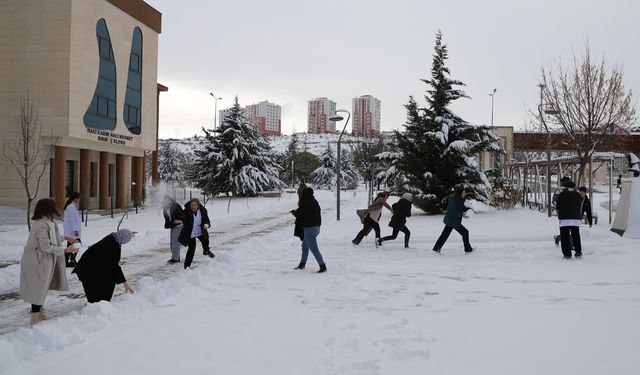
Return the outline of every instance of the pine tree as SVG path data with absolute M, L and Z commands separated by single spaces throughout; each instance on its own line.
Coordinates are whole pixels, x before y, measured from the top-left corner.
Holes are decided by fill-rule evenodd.
M 255 125 L 249 123 L 244 115 L 236 97 L 230 112 L 220 127 L 215 130 L 208 130 L 204 129 L 206 141 L 203 150 L 195 150 L 194 168 L 191 169 L 191 177 L 197 186 L 207 195 L 217 195 L 221 193 L 230 193 L 241 196 L 254 195 L 259 192 L 281 188 L 285 184 L 279 179 L 280 167 L 273 156 L 273 152 L 267 139 L 260 135 Z
M 286 154 L 287 158 L 289 158 L 293 156 L 298 153 L 299 143 L 299 141 L 298 134 L 294 132 L 291 136 L 289 144 L 288 143 Z
M 167 142 L 162 142 L 160 145 L 158 165 L 159 180 L 167 182 L 174 182 L 181 181 L 183 177 L 183 159 L 180 154 L 181 153 Z
M 358 171 L 355 168 L 353 162 L 352 153 L 351 153 L 344 149 L 341 149 L 341 166 L 340 170 L 341 178 L 341 189 L 348 190 L 357 188 L 359 177 Z
M 294 132 L 291 137 L 287 148 L 284 153 L 277 154 L 278 163 L 281 167 L 280 179 L 288 183 L 290 182 L 295 185 L 295 179 L 292 175 L 291 162 L 298 153 L 298 149 L 299 143 L 298 135 Z
M 485 174 L 479 169 L 478 156 L 482 151 L 499 152 L 500 148 L 497 137 L 493 136 L 490 127 L 473 125 L 463 120 L 449 109 L 450 104 L 461 98 L 468 98 L 464 91 L 457 88 L 465 85 L 461 82 L 451 79 L 449 70 L 445 63 L 448 58 L 447 46 L 442 43 L 442 32 L 437 32 L 436 37 L 435 50 L 430 79 L 422 79 L 428 86 L 425 97 L 427 104 L 427 108 L 421 108 L 412 96 L 407 105 L 407 120 L 404 126 L 405 132 L 395 132 L 395 142 L 398 153 L 394 155 L 389 155 L 392 163 L 390 169 L 396 181 L 400 183 L 398 190 L 414 193 L 416 206 L 429 213 L 441 212 L 444 208 L 446 197 L 454 186 L 462 184 L 471 197 L 486 203 L 490 203 L 491 189 L 490 184 Z
M 310 177 L 311 183 L 315 185 L 317 188 L 331 190 L 336 184 L 336 162 L 334 154 L 330 147 L 330 143 L 327 143 L 327 149 L 322 154 L 320 158 L 321 165 L 311 173 Z

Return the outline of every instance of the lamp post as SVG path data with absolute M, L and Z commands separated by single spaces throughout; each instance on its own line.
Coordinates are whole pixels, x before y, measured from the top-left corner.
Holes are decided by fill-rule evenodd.
M 348 115 L 347 119 L 343 128 L 340 134 L 337 144 L 337 161 L 336 170 L 337 178 L 336 176 L 337 198 L 337 221 L 340 221 L 340 193 L 341 183 L 340 185 L 341 177 L 341 140 L 345 131 L 351 115 L 349 111 L 340 109 L 342 110 L 336 110 L 335 114 L 329 118 L 329 121 L 341 121 L 345 118 L 337 113 L 347 113 Z
M 494 125 L 494 100 L 497 90 L 495 87 L 492 92 L 492 93 L 488 94 L 491 96 L 491 126 L 493 129 Z
M 212 92 L 210 92 L 210 97 L 211 95 L 214 99 L 214 125 L 213 129 L 216 129 L 217 127 L 217 101 L 220 99 L 222 99 L 222 97 L 218 97 Z
M 548 108 L 543 111 L 543 91 L 546 86 L 542 82 L 538 86 L 540 89 L 540 103 L 538 106 L 538 111 L 540 119 L 542 123 L 547 134 L 547 139 L 546 152 L 547 156 L 546 171 L 546 201 L 548 218 L 552 216 L 551 197 L 551 140 L 550 131 L 548 127 L 544 118 L 544 114 L 557 115 L 560 113 L 559 111 L 554 109 Z

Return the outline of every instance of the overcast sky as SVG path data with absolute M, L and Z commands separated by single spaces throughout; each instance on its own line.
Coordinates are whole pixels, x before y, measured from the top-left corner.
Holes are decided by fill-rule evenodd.
M 582 53 L 587 39 L 594 54 L 624 66 L 627 87 L 640 94 L 640 2 L 632 0 L 595 1 L 591 0 L 483 0 L 432 1 L 422 0 L 244 0 L 222 1 L 188 0 L 146 0 L 164 14 L 159 55 L 159 82 L 169 86 L 169 92 L 161 94 L 160 137 L 190 136 L 200 132 L 201 126 L 212 127 L 214 115 L 214 104 L 209 92 L 213 91 L 224 99 L 218 101 L 218 110 L 229 106 L 236 94 L 244 105 L 266 100 L 282 105 L 283 132 L 306 131 L 306 102 L 312 98 L 326 96 L 337 102 L 339 108 L 351 110 L 351 98 L 365 94 L 372 94 L 382 100 L 382 130 L 400 128 L 406 119 L 404 105 L 410 95 L 415 95 L 422 104 L 425 86 L 419 79 L 428 76 L 436 30 L 441 29 L 449 49 L 449 64 L 453 78 L 466 82 L 470 100 L 460 100 L 453 109 L 468 122 L 490 124 L 491 100 L 489 94 L 495 87 L 495 125 L 510 125 L 521 128 L 527 119 L 527 108 L 537 105 L 540 66 L 561 59 L 568 62 L 573 52 Z

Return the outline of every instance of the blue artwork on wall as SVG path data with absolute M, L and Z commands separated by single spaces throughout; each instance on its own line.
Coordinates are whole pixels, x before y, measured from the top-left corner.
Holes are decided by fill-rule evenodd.
M 133 31 L 127 83 L 123 113 L 124 122 L 126 126 L 131 133 L 137 135 L 141 135 L 141 119 L 142 97 L 142 78 L 143 44 L 142 31 L 137 26 Z
M 100 19 L 97 23 L 96 28 L 96 35 L 98 44 L 99 62 L 99 68 L 97 84 L 92 101 L 84 116 L 83 120 L 86 127 L 95 129 L 110 130 L 115 129 L 117 120 L 116 113 L 116 66 L 111 41 L 106 23 L 104 19 Z

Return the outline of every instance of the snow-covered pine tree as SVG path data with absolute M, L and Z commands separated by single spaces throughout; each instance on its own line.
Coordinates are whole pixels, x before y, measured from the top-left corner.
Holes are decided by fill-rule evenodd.
M 357 187 L 359 179 L 359 175 L 358 171 L 354 168 L 352 153 L 351 153 L 344 149 L 341 149 L 341 189 L 348 190 L 354 189 Z
M 429 87 L 426 91 L 427 108 L 420 108 L 412 96 L 407 105 L 407 119 L 404 132 L 396 132 L 396 143 L 400 154 L 391 166 L 402 176 L 401 190 L 414 193 L 416 206 L 429 213 L 441 212 L 444 208 L 446 197 L 454 186 L 461 184 L 465 187 L 471 197 L 490 204 L 491 186 L 486 176 L 479 167 L 478 156 L 483 151 L 500 152 L 498 138 L 493 135 L 490 127 L 473 125 L 463 120 L 449 109 L 451 103 L 461 98 L 468 98 L 465 92 L 455 87 L 465 86 L 462 82 L 451 79 L 449 70 L 445 63 L 448 58 L 447 46 L 442 43 L 442 32 L 436 33 L 435 50 L 431 71 L 431 79 L 422 79 Z
M 230 112 L 218 129 L 214 130 L 204 130 L 206 140 L 204 148 L 195 152 L 194 168 L 192 168 L 191 176 L 197 187 L 203 190 L 206 195 L 217 195 L 221 193 L 230 193 L 241 196 L 252 195 L 262 191 L 278 189 L 284 186 L 283 182 L 279 179 L 280 167 L 274 157 L 269 141 L 260 135 L 256 126 L 248 122 L 242 113 L 237 96 Z
M 298 136 L 295 132 L 291 135 L 290 140 L 284 153 L 280 153 L 276 156 L 278 163 L 281 167 L 280 179 L 286 183 L 290 183 L 295 185 L 295 180 L 292 175 L 291 162 L 298 153 L 299 140 Z
M 299 143 L 299 139 L 298 134 L 294 132 L 291 136 L 289 143 L 287 147 L 286 154 L 287 158 L 289 158 L 298 153 Z
M 383 150 L 374 156 L 375 158 L 380 165 L 380 166 L 375 175 L 375 182 L 385 185 L 388 191 L 395 194 L 400 195 L 407 190 L 403 190 L 404 184 L 407 180 L 398 168 L 398 162 L 401 158 L 403 154 L 399 149 L 396 136 L 394 136 L 388 144 L 384 144 Z
M 160 143 L 158 167 L 159 180 L 167 182 L 174 182 L 181 181 L 183 177 L 183 158 L 181 157 L 180 152 L 167 141 Z
M 327 143 L 327 147 L 320 157 L 321 165 L 311 173 L 310 178 L 312 184 L 321 189 L 331 190 L 336 184 L 336 162 L 334 154 L 330 147 L 330 143 Z

